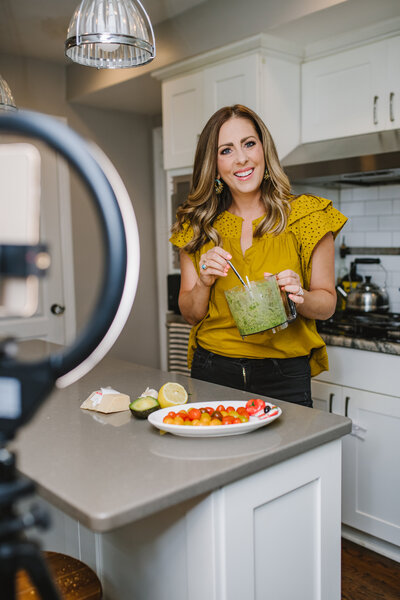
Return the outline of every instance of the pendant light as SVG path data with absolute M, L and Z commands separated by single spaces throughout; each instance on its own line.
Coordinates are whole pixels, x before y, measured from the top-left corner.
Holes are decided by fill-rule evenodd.
M 134 67 L 146 64 L 155 58 L 155 43 L 153 29 L 149 18 L 144 8 L 139 0 L 81 0 L 71 20 L 68 30 L 65 46 L 65 54 L 73 61 L 82 65 L 104 69 L 113 69 Z
M 11 91 L 6 81 L 5 81 L 0 74 L 0 110 L 17 110 L 14 99 L 12 95 Z

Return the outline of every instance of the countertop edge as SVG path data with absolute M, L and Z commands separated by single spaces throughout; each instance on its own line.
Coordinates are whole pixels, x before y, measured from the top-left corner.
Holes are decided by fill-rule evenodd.
M 227 471 L 214 476 L 205 478 L 186 488 L 180 488 L 169 494 L 153 498 L 153 500 L 137 506 L 126 511 L 107 516 L 102 514 L 86 516 L 79 510 L 38 483 L 36 489 L 42 497 L 70 516 L 97 533 L 105 533 L 150 516 L 181 503 L 212 492 L 221 487 L 253 474 L 314 449 L 324 444 L 337 440 L 351 432 L 352 423 L 350 419 L 346 417 L 346 421 L 335 425 L 321 433 L 316 434 L 301 443 L 297 442 L 284 448 L 253 460 L 250 464 L 245 463 Z

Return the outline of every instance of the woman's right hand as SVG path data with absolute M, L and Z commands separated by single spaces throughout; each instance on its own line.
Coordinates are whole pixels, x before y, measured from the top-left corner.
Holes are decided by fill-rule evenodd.
M 218 246 L 212 248 L 200 256 L 199 267 L 199 276 L 201 283 L 207 287 L 211 287 L 215 282 L 218 277 L 226 277 L 230 267 L 230 266 L 226 261 L 231 260 L 232 256 L 222 248 Z

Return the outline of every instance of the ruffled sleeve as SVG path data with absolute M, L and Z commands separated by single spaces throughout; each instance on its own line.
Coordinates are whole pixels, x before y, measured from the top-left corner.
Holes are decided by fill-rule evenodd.
M 347 220 L 345 216 L 332 206 L 332 202 L 327 199 L 315 196 L 304 195 L 295 199 L 292 204 L 292 208 L 288 222 L 288 228 L 296 237 L 301 258 L 303 273 L 306 285 L 309 284 L 311 273 L 311 259 L 313 250 L 317 244 L 328 232 L 332 232 L 335 239 Z
M 179 248 L 182 248 L 193 239 L 193 230 L 191 225 L 187 222 L 183 224 L 182 229 L 178 232 L 173 234 L 169 240 L 172 244 Z
M 193 236 L 193 229 L 191 225 L 187 222 L 183 224 L 182 228 L 179 232 L 175 233 L 171 236 L 169 240 L 173 245 L 179 249 L 183 248 L 192 240 Z M 197 258 L 195 254 L 188 253 L 188 255 L 192 261 L 192 262 L 198 272 L 198 262 Z

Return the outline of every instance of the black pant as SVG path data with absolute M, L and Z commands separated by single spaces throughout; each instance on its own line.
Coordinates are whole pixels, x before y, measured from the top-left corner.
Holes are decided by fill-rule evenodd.
M 309 360 L 308 356 L 283 359 L 261 359 L 231 358 L 209 352 L 198 345 L 194 355 L 191 372 L 193 378 L 250 392 L 259 395 L 268 396 L 278 400 L 282 400 L 299 404 L 308 407 L 312 407 L 311 390 L 311 380 Z

